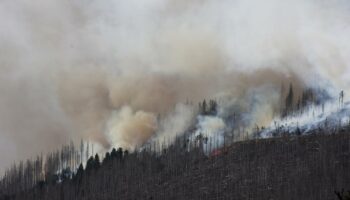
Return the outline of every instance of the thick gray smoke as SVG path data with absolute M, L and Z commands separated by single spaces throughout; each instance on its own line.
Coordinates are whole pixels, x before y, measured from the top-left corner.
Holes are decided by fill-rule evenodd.
M 99 1 L 79 0 L 35 0 L 1 0 L 0 5 L 0 114 L 0 146 L 1 168 L 8 166 L 15 160 L 27 158 L 38 153 L 54 149 L 70 140 L 89 139 L 106 149 L 112 146 L 121 146 L 132 149 L 151 139 L 168 137 L 173 138 L 198 121 L 197 130 L 213 128 L 221 131 L 223 125 L 220 120 L 237 109 L 245 113 L 247 126 L 268 125 L 280 109 L 281 101 L 285 94 L 280 93 L 282 83 L 286 87 L 292 82 L 298 95 L 304 87 L 323 87 L 331 94 L 337 94 L 340 89 L 350 94 L 350 39 L 350 3 L 344 0 L 325 1 L 309 0 L 262 0 L 157 0 L 141 1 L 137 0 L 119 1 L 103 0 Z M 197 103 L 205 98 L 220 100 L 219 119 L 197 118 Z

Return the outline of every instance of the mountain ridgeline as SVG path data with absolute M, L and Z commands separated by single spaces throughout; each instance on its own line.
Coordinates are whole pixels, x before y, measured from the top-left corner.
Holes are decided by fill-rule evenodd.
M 335 191 L 339 191 L 343 188 L 350 188 L 350 127 L 343 127 L 336 132 L 330 133 L 320 132 L 305 136 L 288 136 L 275 138 L 243 141 L 234 143 L 216 150 L 207 155 L 199 145 L 188 151 L 185 141 L 179 140 L 162 152 L 156 152 L 150 148 L 130 153 L 119 148 L 106 153 L 105 157 L 101 162 L 98 155 L 89 158 L 85 168 L 81 164 L 74 174 L 67 169 L 62 170 L 59 174 L 49 176 L 43 181 L 28 183 L 27 173 L 28 166 L 21 172 L 22 176 L 14 177 L 18 182 L 8 185 L 11 181 L 4 178 L 1 184 L 1 199 L 29 200 L 33 199 L 52 200 L 99 200 L 122 199 L 282 199 L 286 200 L 299 199 L 336 199 Z M 19 166 L 16 170 L 20 170 Z
M 241 123 L 244 115 L 238 111 L 223 119 L 226 127 L 223 131 L 210 136 L 194 125 L 189 127 L 186 132 L 177 136 L 172 142 L 155 140 L 147 143 L 133 151 L 124 150 L 120 148 L 114 148 L 103 156 L 94 153 L 94 146 L 82 140 L 78 148 L 73 142 L 64 146 L 58 151 L 15 164 L 5 172 L 0 182 L 0 200 L 32 200 L 77 200 L 146 199 L 284 199 L 333 199 L 342 194 L 337 191 L 350 188 L 350 123 L 345 124 L 335 123 L 330 126 L 328 121 L 318 123 L 316 128 L 305 130 L 301 128 L 289 129 L 278 126 L 270 132 L 270 138 L 265 138 L 266 128 L 257 126 L 249 133 Z M 322 116 L 324 104 L 331 98 L 323 90 L 307 89 L 297 96 L 291 84 L 283 100 L 279 115 L 281 119 L 293 117 L 298 117 L 310 112 L 311 106 L 322 106 Z M 219 102 L 215 100 L 204 100 L 198 104 L 198 116 L 205 117 L 217 117 L 219 110 Z M 339 108 L 341 112 L 348 113 Z

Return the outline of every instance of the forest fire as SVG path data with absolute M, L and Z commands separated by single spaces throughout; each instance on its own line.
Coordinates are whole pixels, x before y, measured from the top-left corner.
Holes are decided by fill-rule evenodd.
M 210 154 L 210 157 L 213 158 L 219 156 L 224 155 L 228 153 L 228 149 L 226 148 L 221 148 L 213 150 Z
M 231 157 L 246 165 L 241 156 L 250 153 L 254 159 L 245 158 L 267 168 L 259 168 L 257 188 L 272 180 L 279 180 L 268 168 L 274 166 L 294 170 L 272 160 L 267 163 L 259 161 L 259 149 L 266 153 L 266 158 L 273 158 L 278 148 L 289 158 L 297 154 L 304 164 L 317 165 L 305 158 L 296 149 L 308 148 L 282 139 L 308 140 L 319 133 L 319 138 L 331 138 L 329 151 L 336 155 L 347 152 L 347 147 L 342 147 L 343 153 L 333 148 L 334 144 L 345 145 L 334 133 L 344 134 L 348 131 L 350 123 L 350 3 L 343 0 L 324 1 L 310 0 L 234 0 L 230 1 L 214 0 L 157 0 L 139 1 L 37 0 L 31 3 L 26 0 L 0 0 L 0 7 L 0 168 L 0 200 L 3 192 L 14 200 L 19 192 L 30 191 L 34 199 L 47 199 L 47 194 L 39 192 L 38 186 L 68 199 L 93 199 L 115 199 L 115 185 L 121 185 L 123 179 L 129 187 L 128 177 L 139 177 L 137 190 L 148 184 L 157 187 L 162 184 L 173 187 L 170 183 L 156 182 L 176 175 L 192 177 L 199 171 L 207 169 L 202 164 L 208 162 L 212 164 L 208 171 L 220 171 L 217 167 L 233 152 L 232 146 L 239 146 L 237 156 Z M 336 187 L 347 185 L 335 176 L 345 175 L 340 167 L 338 172 L 327 174 L 312 191 L 320 190 L 334 179 Z M 299 193 L 306 197 L 306 191 L 297 187 L 280 187 L 281 193 L 274 191 L 264 199 L 288 199 L 284 194 Z M 86 192 L 103 190 L 101 183 L 106 185 L 108 177 L 113 177 L 113 183 L 108 183 L 107 196 L 84 197 Z M 226 185 L 244 180 L 221 165 L 222 175 L 227 175 Z M 128 199 L 153 199 L 154 190 L 150 189 L 142 196 L 129 196 L 129 188 L 121 189 Z M 312 160 L 322 161 L 326 170 L 333 164 L 325 162 L 324 155 L 331 156 L 321 151 L 308 154 Z M 250 163 L 247 169 L 236 166 L 233 160 L 227 163 L 249 177 Z M 208 181 L 209 186 L 193 187 L 199 190 L 219 189 Z M 66 195 L 55 189 L 57 185 L 69 188 Z M 215 198 L 204 192 L 196 198 L 203 199 Z M 247 182 L 243 181 L 236 189 L 244 188 Z M 185 195 L 176 199 L 191 199 L 191 195 Z M 236 199 L 249 199 L 249 196 L 236 196 Z M 295 170 L 296 174 L 302 176 L 305 171 Z M 334 162 L 348 164 L 332 157 Z M 270 141 L 278 141 L 271 145 L 274 149 L 269 149 Z M 305 167 L 292 162 L 291 166 Z M 285 146 L 294 150 L 292 155 Z M 257 150 L 253 153 L 245 146 Z M 73 190 L 68 184 L 78 186 Z M 283 174 L 279 177 L 293 178 Z M 231 199 L 227 196 L 220 199 Z

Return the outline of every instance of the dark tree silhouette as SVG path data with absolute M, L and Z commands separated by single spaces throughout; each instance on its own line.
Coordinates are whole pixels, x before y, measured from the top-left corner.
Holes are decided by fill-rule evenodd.
M 285 104 L 287 113 L 291 111 L 292 111 L 293 107 L 293 100 L 294 96 L 292 83 L 291 85 L 290 83 L 289 91 L 285 101 Z
M 96 170 L 100 168 L 100 161 L 99 156 L 100 155 L 96 154 L 94 160 L 94 164 L 93 162 L 94 166 L 95 171 Z

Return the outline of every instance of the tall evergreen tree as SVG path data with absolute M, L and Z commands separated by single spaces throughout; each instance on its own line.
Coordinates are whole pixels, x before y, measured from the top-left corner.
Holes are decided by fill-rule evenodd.
M 94 160 L 94 169 L 97 170 L 100 166 L 100 161 L 99 156 L 100 155 L 96 154 Z
M 86 171 L 90 171 L 95 168 L 95 160 L 93 156 L 91 156 L 88 160 L 86 164 Z
M 291 111 L 293 108 L 293 100 L 294 96 L 293 92 L 293 88 L 292 84 L 290 84 L 289 91 L 285 101 L 285 104 L 287 112 Z

